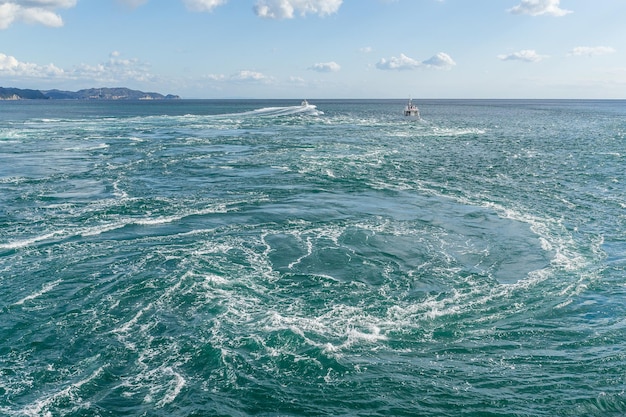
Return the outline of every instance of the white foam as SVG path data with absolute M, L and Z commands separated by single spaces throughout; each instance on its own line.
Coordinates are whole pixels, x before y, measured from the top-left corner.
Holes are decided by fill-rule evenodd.
M 310 238 L 308 236 L 306 239 L 306 244 L 307 252 L 303 255 L 298 258 L 294 261 L 289 264 L 287 268 L 292 269 L 297 265 L 304 259 L 312 255 L 313 249 L 313 245 Z
M 221 286 L 226 285 L 230 282 L 229 281 L 223 277 L 213 274 L 209 274 L 205 276 L 205 281 L 210 284 L 215 285 Z
M 113 182 L 113 184 L 114 196 L 118 199 L 122 200 L 123 199 L 127 199 L 128 197 L 128 193 L 122 189 L 121 189 L 119 180 L 117 180 Z
M 7 249 L 9 250 L 14 249 L 18 249 L 30 246 L 36 243 L 50 239 L 63 234 L 63 231 L 55 231 L 38 236 L 26 239 L 18 240 L 11 242 L 0 244 L 0 249 Z
M 92 151 L 105 149 L 109 148 L 110 145 L 109 145 L 105 143 L 101 143 L 96 145 L 90 146 L 80 146 L 65 148 L 62 150 L 67 151 Z
M 79 236 L 86 237 L 95 236 L 131 225 L 152 226 L 166 224 L 175 222 L 191 216 L 198 216 L 217 213 L 224 213 L 228 211 L 226 204 L 216 204 L 216 205 L 201 209 L 195 210 L 189 210 L 179 214 L 171 216 L 148 217 L 138 218 L 131 217 L 114 222 L 79 228 L 71 230 L 62 229 L 25 239 L 16 240 L 5 243 L 0 243 L 0 250 L 15 250 L 35 245 L 42 242 L 57 238 L 64 239 L 74 236 Z
M 170 367 L 166 367 L 164 370 L 165 373 L 172 376 L 173 378 L 168 385 L 168 388 L 163 398 L 156 403 L 156 406 L 160 408 L 174 401 L 181 391 L 186 384 L 186 380 L 178 373 L 174 369 Z
M 433 127 L 433 134 L 440 136 L 453 136 L 476 135 L 482 135 L 486 133 L 485 129 L 471 128 L 453 128 L 437 127 Z
M 82 402 L 77 391 L 79 391 L 82 386 L 90 382 L 102 374 L 104 367 L 100 367 L 86 378 L 77 382 L 71 384 L 58 392 L 51 394 L 23 408 L 18 415 L 33 417 L 52 416 L 52 412 L 49 410 L 51 406 L 60 400 L 70 400 L 73 402 L 78 403 L 78 408 L 86 408 L 90 406 L 90 402 Z
M 41 290 L 25 297 L 14 304 L 15 305 L 21 305 L 28 301 L 32 300 L 41 296 L 55 288 L 58 285 L 63 281 L 61 280 L 57 280 L 55 281 L 47 284 L 43 286 Z
M 23 177 L 11 176 L 13 177 L 8 177 L 0 178 L 0 184 L 19 184 L 24 181 L 25 181 L 25 178 Z
M 198 216 L 217 213 L 226 213 L 228 210 L 225 204 L 217 204 L 217 205 L 197 210 L 192 210 L 184 212 L 180 214 L 169 216 L 163 216 L 159 217 L 138 219 L 132 222 L 139 225 L 157 225 L 170 223 L 178 221 L 191 216 Z
M 127 221 L 124 221 L 122 222 L 118 222 L 90 227 L 79 229 L 76 234 L 85 237 L 93 236 L 97 236 L 103 233 L 122 228 L 126 226 L 131 222 Z
M 366 328 L 368 328 L 369 332 L 365 332 L 355 328 L 349 328 L 347 332 L 347 338 L 346 345 L 349 346 L 360 342 L 375 343 L 388 340 L 388 336 L 381 334 L 381 330 L 378 326 L 370 325 Z
M 317 106 L 309 104 L 305 106 L 300 105 L 290 106 L 280 106 L 266 107 L 240 113 L 223 114 L 214 116 L 218 118 L 231 117 L 244 117 L 248 116 L 263 117 L 276 117 L 298 115 L 302 115 L 319 116 L 325 114 L 321 111 L 317 110 Z
M 149 303 L 148 305 L 141 309 L 128 321 L 119 327 L 112 330 L 109 332 L 118 335 L 118 340 L 124 344 L 126 348 L 132 351 L 136 351 L 136 344 L 128 340 L 128 336 L 131 329 L 134 326 L 138 323 L 140 319 L 145 313 L 153 308 L 153 304 Z

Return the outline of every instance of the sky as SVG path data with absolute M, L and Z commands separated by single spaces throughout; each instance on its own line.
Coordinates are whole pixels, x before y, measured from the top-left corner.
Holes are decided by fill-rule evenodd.
M 96 87 L 123 87 L 196 99 L 231 98 L 310 98 L 432 98 L 626 99 L 626 0 L 0 0 L 0 87 L 75 90 Z

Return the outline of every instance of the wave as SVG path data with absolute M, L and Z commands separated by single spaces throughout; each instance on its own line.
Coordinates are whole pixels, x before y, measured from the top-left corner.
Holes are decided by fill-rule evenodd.
M 106 149 L 110 147 L 110 145 L 106 143 L 101 143 L 90 146 L 85 146 L 83 145 L 79 146 L 69 147 L 62 149 L 65 151 L 71 151 L 86 152 L 98 150 Z
M 453 136 L 476 135 L 482 135 L 486 133 L 486 130 L 477 128 L 453 128 L 437 127 L 433 127 L 432 134 L 436 136 Z
M 91 385 L 103 375 L 105 369 L 102 365 L 92 373 L 81 380 L 71 383 L 64 388 L 56 392 L 49 393 L 15 413 L 11 413 L 12 415 L 31 416 L 51 415 L 50 411 L 56 403 L 69 401 L 74 402 L 79 395 L 85 385 Z M 84 401 L 77 401 L 74 407 L 78 410 L 87 410 L 92 405 L 88 402 Z M 0 411 L 9 411 L 0 409 Z
M 151 226 L 167 224 L 183 220 L 185 218 L 193 216 L 200 216 L 218 213 L 226 213 L 230 209 L 224 204 L 216 204 L 205 208 L 189 210 L 170 216 L 160 216 L 152 217 L 148 216 L 133 218 L 131 217 L 110 223 L 101 224 L 93 226 L 80 227 L 75 229 L 62 229 L 53 231 L 29 238 L 15 240 L 5 243 L 0 243 L 0 250 L 16 250 L 41 244 L 60 241 L 74 237 L 86 237 L 97 236 L 112 231 L 135 225 L 140 226 Z

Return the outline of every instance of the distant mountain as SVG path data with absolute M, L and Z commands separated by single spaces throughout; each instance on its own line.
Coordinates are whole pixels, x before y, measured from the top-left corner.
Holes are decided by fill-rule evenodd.
M 40 99 L 61 99 L 84 100 L 152 100 L 175 99 L 180 99 L 179 96 L 169 94 L 165 96 L 161 94 L 152 92 L 145 92 L 123 88 L 97 88 L 85 89 L 74 92 L 70 91 L 55 90 L 35 90 L 12 88 L 6 88 L 0 87 L 0 100 Z
M 7 100 L 32 99 L 44 99 L 48 98 L 41 91 L 37 90 L 24 89 L 10 88 L 6 88 L 0 87 L 0 99 Z

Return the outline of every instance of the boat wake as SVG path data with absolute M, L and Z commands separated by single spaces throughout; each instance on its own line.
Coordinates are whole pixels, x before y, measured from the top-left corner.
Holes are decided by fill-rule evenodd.
M 322 111 L 318 110 L 315 105 L 308 104 L 304 105 L 290 106 L 270 107 L 266 107 L 237 114 L 239 115 L 250 116 L 272 117 L 287 116 L 297 115 L 318 116 L 325 114 Z

